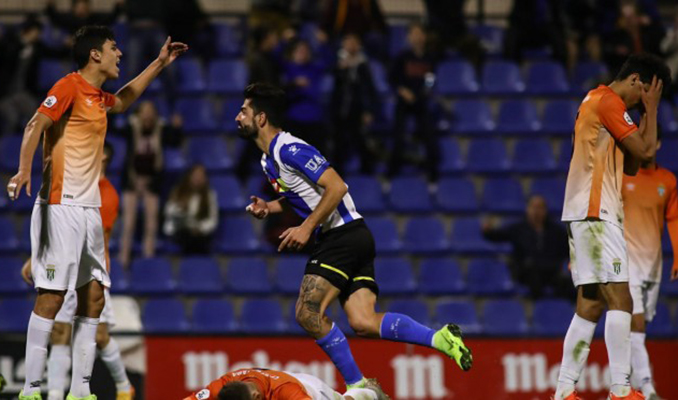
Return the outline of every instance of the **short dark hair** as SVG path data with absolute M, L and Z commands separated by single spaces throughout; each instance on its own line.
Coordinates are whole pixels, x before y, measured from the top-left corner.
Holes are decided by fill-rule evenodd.
M 285 92 L 280 88 L 274 85 L 267 83 L 254 83 L 247 86 L 243 94 L 244 98 L 250 100 L 250 104 L 256 114 L 261 112 L 265 113 L 270 124 L 276 127 L 281 127 L 284 120 L 284 114 L 286 102 Z
M 95 49 L 102 52 L 104 43 L 108 40 L 114 41 L 114 33 L 109 27 L 103 26 L 95 26 L 85 26 L 79 29 L 78 30 L 75 35 L 72 53 L 73 53 L 73 57 L 78 69 L 82 69 L 88 64 L 90 57 L 90 50 Z
M 251 400 L 251 395 L 249 387 L 243 382 L 237 381 L 226 383 L 219 392 L 217 398 L 219 400 Z
M 631 55 L 622 66 L 615 79 L 617 81 L 622 81 L 632 74 L 638 73 L 642 83 L 651 84 L 653 76 L 657 75 L 657 78 L 662 80 L 664 89 L 668 88 L 671 84 L 671 74 L 669 68 L 663 60 L 657 56 L 650 54 L 644 53 Z

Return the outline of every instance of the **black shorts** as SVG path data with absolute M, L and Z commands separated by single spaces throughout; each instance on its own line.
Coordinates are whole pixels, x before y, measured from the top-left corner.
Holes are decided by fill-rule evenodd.
M 363 220 L 359 219 L 320 234 L 317 239 L 314 249 L 305 269 L 305 274 L 317 275 L 327 279 L 330 283 L 341 291 L 339 299 L 343 305 L 351 294 L 361 288 L 368 288 L 378 296 L 378 286 L 375 280 L 374 259 L 376 254 L 374 240 L 371 232 Z

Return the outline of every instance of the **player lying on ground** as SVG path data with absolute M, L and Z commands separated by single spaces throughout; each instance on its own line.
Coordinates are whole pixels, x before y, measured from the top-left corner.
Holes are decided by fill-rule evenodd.
M 570 247 L 571 270 L 574 284 L 578 291 L 576 311 L 564 340 L 563 355 L 555 398 L 573 400 L 578 398 L 574 389 L 586 362 L 595 327 L 607 305 L 605 339 L 609 360 L 611 385 L 608 399 L 641 399 L 645 397 L 630 386 L 631 358 L 630 334 L 633 305 L 629 289 L 629 270 L 627 250 L 623 229 L 624 212 L 621 197 L 622 178 L 624 173 L 635 175 L 641 163 L 651 162 L 656 152 L 657 132 L 657 108 L 661 97 L 663 84 L 669 84 L 669 69 L 660 58 L 648 55 L 633 55 L 627 60 L 610 86 L 601 85 L 588 93 L 580 106 L 576 121 L 573 140 L 573 152 L 568 173 L 562 219 L 567 223 Z M 631 119 L 626 110 L 641 106 L 643 113 L 639 128 Z
M 635 176 L 625 175 L 623 179 L 622 195 L 624 207 L 624 230 L 629 259 L 629 286 L 633 304 L 633 312 L 630 337 L 631 341 L 631 384 L 642 391 L 648 400 L 659 400 L 653 381 L 649 357 L 645 344 L 646 325 L 652 321 L 655 315 L 662 275 L 662 236 L 666 220 L 674 257 L 678 254 L 678 196 L 676 188 L 676 177 L 672 172 L 657 165 L 655 156 L 651 161 L 643 164 Z M 674 259 L 671 274 L 671 280 L 678 279 L 678 259 Z M 658 131 L 657 151 L 661 148 L 661 131 Z
M 51 349 L 49 354 L 47 382 L 48 392 L 48 400 L 63 400 L 66 387 L 68 373 L 71 367 L 71 357 L 72 353 L 71 344 L 72 326 L 77 306 L 77 297 L 75 291 L 69 290 L 66 295 L 64 303 L 56 316 L 51 336 Z M 96 332 L 96 343 L 99 355 L 108 368 L 116 384 L 117 392 L 117 400 L 129 400 L 133 398 L 133 389 L 128 379 L 117 342 L 109 334 L 109 329 L 116 324 L 110 299 L 109 288 L 105 287 L 105 303 Z M 119 197 L 114 187 L 106 177 L 106 170 L 113 157 L 113 147 L 105 142 L 99 186 L 101 201 L 100 213 L 104 230 L 105 256 L 107 270 L 110 275 L 110 261 L 109 244 L 114 225 L 118 215 L 119 203 Z M 31 273 L 31 263 L 30 258 L 22 268 L 22 276 L 27 283 L 33 285 Z
M 97 398 L 90 391 L 89 385 L 96 351 L 95 337 L 104 303 L 104 286 L 110 286 L 105 260 L 104 233 L 100 212 L 101 200 L 98 186 L 108 114 L 125 112 L 162 70 L 188 49 L 183 43 L 171 43 L 169 36 L 157 58 L 142 72 L 114 95 L 103 91 L 101 87 L 108 79 L 118 79 L 121 54 L 111 30 L 102 26 L 85 26 L 75 33 L 73 54 L 78 70 L 59 80 L 49 92 L 47 97 L 25 128 L 21 149 L 19 171 L 9 181 L 7 188 L 10 199 L 16 200 L 25 184 L 27 196 L 31 191 L 31 168 L 34 155 L 43 132 L 43 182 L 31 218 L 31 256 L 32 274 L 38 294 L 35 307 L 29 321 L 26 346 L 25 385 L 19 396 L 20 400 L 41 400 L 40 388 L 47 355 L 47 347 L 56 316 L 62 305 L 67 290 L 77 290 L 78 304 L 73 326 L 73 355 L 71 385 L 68 400 Z
M 227 374 L 209 384 L 206 388 L 188 397 L 183 400 L 343 400 L 384 400 L 389 399 L 374 379 L 366 380 L 364 388 L 353 388 L 348 390 L 343 395 L 335 391 L 315 376 L 299 373 L 284 372 L 266 369 L 251 368 L 238 370 Z
M 360 215 L 344 181 L 314 147 L 283 130 L 281 126 L 284 115 L 285 93 L 277 87 L 257 83 L 247 87 L 244 93 L 245 100 L 236 119 L 241 137 L 254 141 L 263 152 L 261 164 L 265 174 L 281 198 L 270 202 L 252 196 L 252 203 L 246 208 L 255 218 L 265 218 L 271 213 L 279 213 L 287 203 L 305 220 L 300 226 L 287 229 L 280 237 L 282 241 L 278 250 L 301 250 L 315 231 L 317 239 L 315 247 L 306 267 L 296 307 L 296 319 L 303 329 L 317 340 L 317 344 L 326 352 L 340 372 L 349 387 L 362 386 L 365 379 L 355 362 L 345 336 L 326 314 L 327 308 L 335 299 L 339 300 L 347 315 L 351 327 L 359 336 L 411 343 L 437 349 L 451 358 L 465 371 L 472 367 L 472 353 L 463 343 L 460 329 L 456 325 L 450 324 L 437 331 L 420 324 L 408 316 L 397 313 L 379 313 L 375 311 L 378 289 L 374 274 L 375 245 L 371 232 Z

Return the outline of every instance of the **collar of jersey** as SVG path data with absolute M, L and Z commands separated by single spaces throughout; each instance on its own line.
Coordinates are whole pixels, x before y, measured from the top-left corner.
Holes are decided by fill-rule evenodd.
M 278 139 L 284 132 L 285 131 L 280 131 L 280 132 L 276 134 L 276 135 L 273 139 L 269 145 L 269 156 L 274 157 L 274 149 Z

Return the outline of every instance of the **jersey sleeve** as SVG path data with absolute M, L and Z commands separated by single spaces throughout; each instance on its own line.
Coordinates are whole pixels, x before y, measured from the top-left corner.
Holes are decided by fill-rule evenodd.
M 184 399 L 185 400 L 216 400 L 218 396 L 219 392 L 228 381 L 222 377 L 212 382 L 205 388 L 199 391 Z
M 671 174 L 671 180 L 668 186 L 669 191 L 667 204 L 665 210 L 665 221 L 672 221 L 678 219 L 678 192 L 675 175 Z
M 279 155 L 282 162 L 286 165 L 299 171 L 316 184 L 320 177 L 330 165 L 328 161 L 324 158 L 316 148 L 304 143 L 294 143 L 281 146 Z
M 74 83 L 64 78 L 57 82 L 50 90 L 46 98 L 38 109 L 39 112 L 47 116 L 54 122 L 58 121 L 62 116 L 72 105 L 75 99 L 77 89 Z
M 107 111 L 111 109 L 115 104 L 116 100 L 116 96 L 113 94 L 107 92 L 103 92 L 103 96 L 104 104 L 105 106 Z
M 277 392 L 275 398 L 277 400 L 313 400 L 298 384 L 284 384 Z
M 620 98 L 611 94 L 608 94 L 603 96 L 600 100 L 598 111 L 599 117 L 602 123 L 606 128 L 619 143 L 627 137 L 638 129 L 638 128 L 629 115 L 623 102 Z

